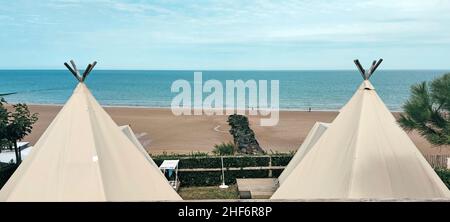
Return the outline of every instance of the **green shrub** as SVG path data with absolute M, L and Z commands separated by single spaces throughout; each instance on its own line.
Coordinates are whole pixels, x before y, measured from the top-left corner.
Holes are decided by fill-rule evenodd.
M 203 171 L 201 172 L 179 172 L 179 178 L 182 186 L 214 186 L 222 184 L 222 171 Z M 267 178 L 269 170 L 245 170 L 229 171 L 225 170 L 225 184 L 236 184 L 236 178 Z
M 275 154 L 277 155 L 255 156 L 250 155 L 242 156 L 227 156 L 223 158 L 225 168 L 260 167 L 269 166 L 270 160 L 272 157 L 272 166 L 285 166 L 292 157 L 292 155 L 284 154 Z M 206 168 L 221 169 L 221 157 L 217 156 L 197 156 L 189 154 L 187 155 L 164 155 L 153 156 L 153 159 L 158 166 L 165 160 L 170 159 L 179 159 L 179 169 L 191 169 Z M 222 180 L 221 179 L 222 171 L 196 171 L 192 172 L 178 172 L 182 186 L 215 186 L 221 184 Z M 225 170 L 225 179 L 227 184 L 236 184 L 236 178 L 267 178 L 269 175 L 269 170 Z M 281 174 L 282 170 L 272 170 L 272 177 L 277 177 Z
M 221 184 L 221 175 L 222 175 L 220 171 L 204 171 L 202 172 L 179 172 L 179 178 L 182 186 L 212 186 Z
M 436 169 L 436 172 L 441 179 L 450 190 L 450 170 L 442 169 Z
M 283 154 L 285 155 L 273 155 L 272 158 L 272 166 L 287 166 L 290 161 L 293 157 L 293 155 L 289 155 Z
M 171 159 L 178 159 L 180 160 L 179 164 L 179 168 L 183 169 L 200 168 L 220 168 L 221 166 L 221 161 L 220 157 L 197 157 L 187 158 L 173 157 L 169 157 L 161 158 L 157 157 L 152 159 L 154 160 L 154 161 L 158 166 L 161 165 L 164 160 Z
M 200 168 L 222 168 L 221 161 L 221 157 L 216 156 L 200 157 L 188 157 L 166 156 L 162 157 L 156 156 L 152 158 L 156 164 L 159 165 L 165 160 L 170 159 L 178 159 L 180 160 L 179 164 L 179 168 L 183 169 Z M 269 166 L 270 156 L 227 156 L 223 158 L 224 163 L 224 167 L 228 168 L 229 167 L 250 167 Z
M 265 166 L 269 166 L 270 158 L 269 156 L 238 156 L 236 157 L 228 157 L 224 158 L 224 167 L 254 167 Z
M 213 154 L 221 156 L 227 156 L 234 155 L 235 151 L 234 144 L 230 143 L 232 142 L 225 143 L 223 142 L 222 144 L 218 144 L 214 145 L 214 148 L 212 152 Z
M 221 159 L 218 157 L 197 157 L 199 158 L 180 159 L 179 167 L 183 169 L 190 168 L 220 168 L 221 166 Z
M 15 164 L 4 164 L 0 165 L 0 189 L 2 188 L 4 184 L 5 184 L 15 171 L 17 167 L 17 165 Z
M 267 178 L 268 176 L 269 170 L 239 170 L 237 171 L 225 171 L 225 177 L 228 182 L 228 183 L 232 184 L 236 183 L 236 178 Z
M 281 174 L 283 171 L 283 169 L 275 169 L 277 170 L 272 170 L 272 178 L 278 178 Z

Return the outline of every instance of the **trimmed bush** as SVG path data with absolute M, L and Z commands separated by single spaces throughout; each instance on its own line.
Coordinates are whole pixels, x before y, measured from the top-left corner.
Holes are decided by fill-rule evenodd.
M 219 171 L 215 171 L 209 172 L 205 171 L 203 172 L 179 172 L 179 178 L 182 186 L 212 186 L 217 185 L 221 183 L 221 172 Z
M 270 160 L 272 157 L 272 166 L 281 166 L 285 163 L 287 164 L 292 157 L 292 155 L 285 155 L 275 154 L 277 155 L 255 156 L 225 156 L 223 159 L 225 168 L 261 167 L 266 167 L 270 165 Z M 216 169 L 221 168 L 221 156 L 212 156 L 172 155 L 174 156 L 166 155 L 162 155 L 160 156 L 154 156 L 153 159 L 158 166 L 165 160 L 170 159 L 179 159 L 179 169 L 185 169 L 211 168 Z M 194 172 L 179 172 L 179 176 L 182 186 L 214 186 L 219 185 L 222 181 L 221 177 L 222 173 L 221 171 L 198 171 Z M 225 179 L 227 184 L 236 184 L 236 178 L 265 178 L 269 177 L 269 170 L 225 170 Z M 281 174 L 282 170 L 272 170 L 272 177 L 277 177 Z
M 179 164 L 179 168 L 183 169 L 202 168 L 221 168 L 221 157 L 216 156 L 200 157 L 191 157 L 169 156 L 164 156 L 162 157 L 158 156 L 154 156 L 153 159 L 156 164 L 159 165 L 165 160 L 172 159 L 178 159 L 180 160 Z M 225 156 L 223 159 L 225 168 L 232 167 L 250 167 L 269 166 L 270 156 Z
M 154 162 L 159 166 L 160 165 L 161 165 L 164 160 L 174 159 L 178 159 L 180 160 L 179 164 L 179 168 L 185 169 L 196 168 L 220 168 L 221 166 L 221 161 L 220 157 L 189 157 L 169 156 L 165 156 L 162 158 L 158 157 L 153 157 Z
M 272 170 L 272 178 L 278 178 L 281 174 L 283 171 L 282 169 L 278 170 Z
M 269 166 L 270 158 L 269 156 L 241 156 L 239 157 L 228 157 L 224 158 L 224 167 L 252 167 L 265 166 Z
M 450 170 L 442 169 L 436 169 L 436 173 L 438 174 L 441 179 L 450 190 Z
M 214 186 L 218 185 L 222 183 L 222 171 L 204 171 L 202 172 L 179 172 L 179 178 L 182 186 Z M 229 171 L 225 170 L 225 184 L 236 184 L 236 178 L 267 178 L 269 170 L 247 170 Z
M 12 175 L 15 171 L 17 167 L 17 165 L 13 164 L 4 164 L 0 165 L 0 190 Z
M 287 166 L 290 161 L 293 157 L 293 155 L 273 155 L 272 158 L 272 166 Z
M 179 168 L 185 169 L 194 168 L 220 168 L 221 166 L 221 159 L 217 157 L 199 157 L 197 158 L 192 158 L 184 159 L 180 159 Z

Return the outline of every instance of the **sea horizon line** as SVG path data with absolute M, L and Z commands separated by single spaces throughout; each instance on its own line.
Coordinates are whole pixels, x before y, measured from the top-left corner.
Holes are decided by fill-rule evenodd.
M 96 68 L 97 71 L 193 71 L 191 72 L 198 71 L 259 71 L 263 72 L 268 71 L 266 72 L 277 71 L 288 71 L 286 72 L 293 71 L 347 71 L 358 72 L 354 69 L 297 69 L 132 69 L 120 68 L 116 69 L 104 68 Z M 6 68 L 0 68 L 0 71 L 68 71 L 63 68 Z M 436 71 L 450 71 L 450 68 L 445 69 L 419 69 L 404 68 L 400 69 L 381 69 L 378 71 Z
M 155 106 L 133 105 L 109 105 L 99 104 L 103 107 L 108 108 L 127 108 L 134 109 L 132 108 L 141 109 L 160 109 L 169 110 L 172 108 L 168 106 Z M 27 105 L 32 106 L 54 106 L 61 107 L 65 105 L 65 103 L 30 103 L 26 102 Z M 281 108 L 277 109 L 280 111 L 293 112 L 309 112 L 308 110 L 309 106 L 304 108 Z M 311 112 L 338 112 L 341 110 L 339 109 L 333 109 L 335 108 L 325 109 L 321 108 L 319 109 L 312 109 Z M 388 107 L 389 111 L 395 113 L 404 112 L 400 109 L 392 109 Z M 18 104 L 13 102 L 14 103 L 8 103 L 9 105 L 16 104 Z M 192 108 L 192 110 L 196 109 L 200 109 L 201 108 Z M 205 109 L 208 110 L 216 110 L 214 109 Z M 205 110 L 203 107 L 202 109 Z

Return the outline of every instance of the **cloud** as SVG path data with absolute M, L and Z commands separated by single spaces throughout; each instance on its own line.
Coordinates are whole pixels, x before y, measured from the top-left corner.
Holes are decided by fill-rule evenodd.
M 173 52 L 172 56 L 180 51 L 193 56 L 219 54 L 247 53 L 253 57 L 259 57 L 262 50 L 292 54 L 301 54 L 303 49 L 339 51 L 361 47 L 370 48 L 408 49 L 412 47 L 428 47 L 432 45 L 446 46 L 450 44 L 450 0 L 399 0 L 395 1 L 387 0 L 343 0 L 339 1 L 317 0 L 287 0 L 283 1 L 267 0 L 244 1 L 238 0 L 212 0 L 208 1 L 188 0 L 156 0 L 152 1 L 136 0 L 49 0 L 45 1 L 19 0 L 17 1 L 5 1 L 0 9 L 0 28 L 5 31 L 0 35 L 1 44 L 0 49 L 7 50 L 21 51 L 18 42 L 57 54 L 75 49 L 101 52 L 108 56 L 116 53 L 126 55 L 141 52 L 144 59 L 146 54 Z
M 55 8 L 60 8 L 58 9 L 65 8 L 75 7 L 82 6 L 80 5 L 84 2 L 81 0 L 52 0 L 46 4 L 50 7 Z

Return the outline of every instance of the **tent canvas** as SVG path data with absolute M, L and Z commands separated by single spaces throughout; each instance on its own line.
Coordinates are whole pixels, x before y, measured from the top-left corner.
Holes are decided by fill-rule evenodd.
M 367 77 L 363 82 L 323 135 L 288 176 L 271 198 L 276 199 L 335 199 L 386 198 L 414 198 L 419 199 L 450 198 L 450 192 L 408 136 L 400 127 L 393 116 L 377 94 Z
M 282 184 L 284 181 L 292 171 L 300 162 L 313 146 L 323 134 L 326 131 L 330 124 L 321 122 L 316 122 L 313 126 L 304 140 L 302 144 L 297 151 L 289 163 L 278 178 L 279 184 Z
M 158 167 L 146 150 L 142 145 L 136 136 L 134 132 L 129 125 L 123 125 L 125 126 L 120 126 L 119 128 L 125 135 L 136 147 L 146 158 L 151 164 L 158 168 Z
M 0 201 L 142 201 L 181 200 L 180 196 L 175 192 L 161 173 L 136 147 L 125 135 L 92 95 L 84 83 L 86 72 L 81 78 L 78 71 L 73 71 L 80 82 L 67 102 L 35 145 L 28 157 L 19 167 L 0 191 Z M 92 64 L 85 70 L 92 70 Z

